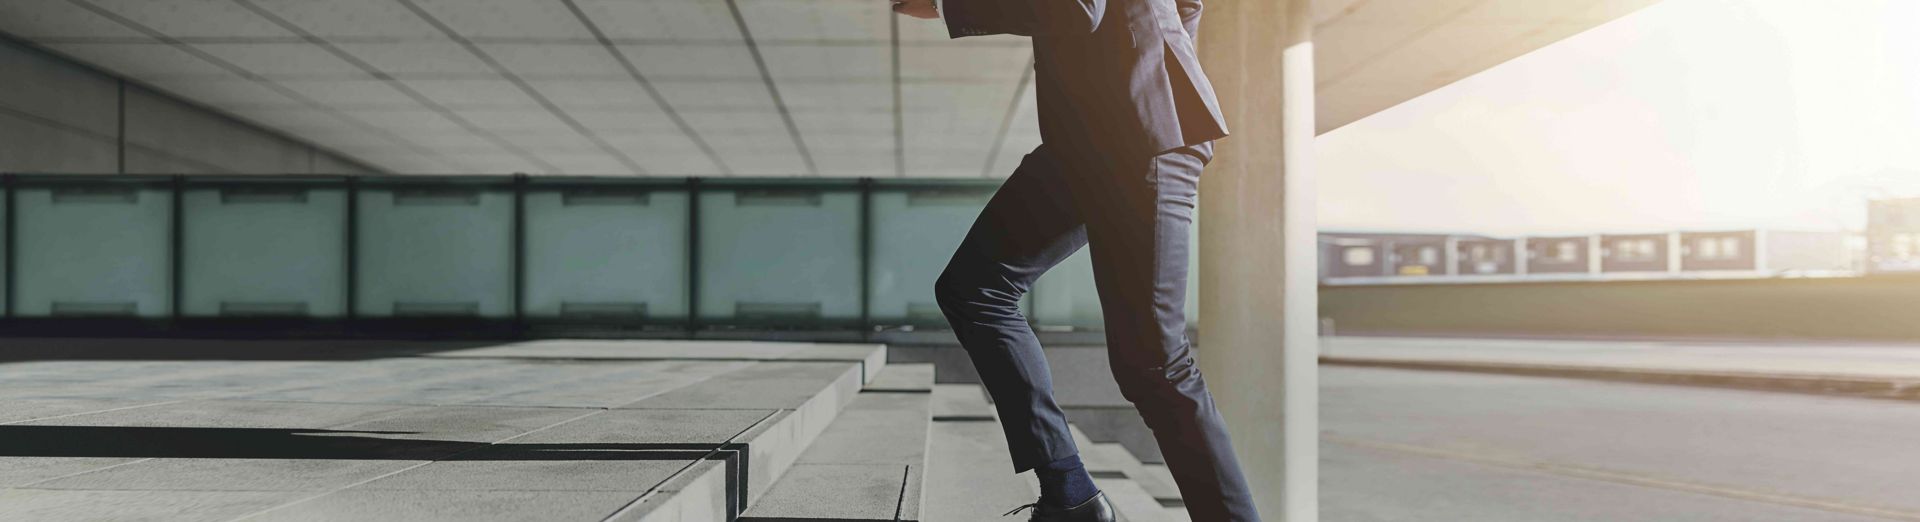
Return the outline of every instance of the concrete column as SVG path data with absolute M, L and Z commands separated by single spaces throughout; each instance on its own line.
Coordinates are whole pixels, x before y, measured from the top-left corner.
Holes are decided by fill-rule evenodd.
M 1318 343 L 1315 190 L 1311 167 L 1315 135 L 1311 0 L 1207 0 L 1199 38 L 1202 63 L 1215 87 L 1233 135 L 1217 144 L 1215 159 L 1201 180 L 1199 349 L 1202 370 L 1228 423 L 1240 459 L 1265 520 L 1297 522 L 1317 520 L 1317 367 Z

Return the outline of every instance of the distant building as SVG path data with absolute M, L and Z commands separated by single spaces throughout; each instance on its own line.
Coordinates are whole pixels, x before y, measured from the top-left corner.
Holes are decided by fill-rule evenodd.
M 1842 232 L 1820 232 L 1761 230 L 1686 232 L 1679 234 L 1681 268 L 1682 272 L 1757 272 L 1769 274 L 1803 275 L 1848 272 L 1854 270 L 1854 257 L 1848 245 L 1850 234 Z
M 1920 198 L 1875 200 L 1869 203 L 1867 234 L 1868 249 L 1866 267 L 1868 272 L 1877 273 L 1920 271 Z
M 1486 238 L 1455 239 L 1455 259 L 1457 259 L 1455 275 L 1513 275 L 1518 273 L 1519 258 L 1518 244 L 1515 240 Z
M 1531 237 L 1524 240 L 1526 247 L 1527 274 L 1569 274 L 1590 273 L 1593 269 L 1590 261 L 1591 255 L 1591 236 L 1564 236 L 1560 237 Z
M 1386 260 L 1383 243 L 1375 238 L 1353 237 L 1337 234 L 1321 234 L 1320 239 L 1320 271 L 1322 278 L 1340 278 L 1377 277 L 1387 275 Z
M 1404 239 L 1393 243 L 1391 248 L 1393 273 L 1390 275 L 1413 276 L 1447 275 L 1447 264 L 1446 256 L 1448 239 L 1443 236 L 1438 237 L 1415 239 Z
M 1759 270 L 1761 257 L 1757 241 L 1759 231 L 1746 230 L 1719 232 L 1686 232 L 1680 234 L 1680 245 L 1681 271 L 1744 271 Z
M 1673 268 L 1670 256 L 1670 234 L 1635 234 L 1601 235 L 1600 270 L 1604 273 L 1667 272 Z
M 1748 229 L 1744 230 L 1531 237 L 1510 239 L 1471 235 L 1368 233 L 1322 233 L 1320 238 L 1321 278 L 1334 282 L 1357 283 L 1405 281 L 1444 282 L 1582 278 L 1605 279 L 1807 276 L 1849 275 L 1857 272 L 1860 266 L 1856 235 L 1844 232 L 1809 232 Z M 1876 243 L 1882 271 L 1901 270 L 1920 271 L 1920 221 L 1898 232 L 1888 232 Z M 1913 200 L 1912 216 L 1920 218 L 1920 200 Z
M 1454 236 L 1438 234 L 1345 233 L 1322 233 L 1320 237 L 1321 253 L 1321 275 L 1327 278 L 1446 275 L 1448 263 L 1447 247 Z

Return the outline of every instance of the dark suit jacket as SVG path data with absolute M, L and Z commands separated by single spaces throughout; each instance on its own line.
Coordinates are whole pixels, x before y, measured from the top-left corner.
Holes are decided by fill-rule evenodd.
M 1194 45 L 1202 9 L 1201 0 L 942 0 L 942 14 L 953 38 L 993 34 L 1013 34 L 1033 37 L 1037 102 L 1043 140 L 1052 145 L 1085 146 L 1107 154 L 1150 155 L 1227 136 L 1227 130 L 1211 85 L 1200 66 Z

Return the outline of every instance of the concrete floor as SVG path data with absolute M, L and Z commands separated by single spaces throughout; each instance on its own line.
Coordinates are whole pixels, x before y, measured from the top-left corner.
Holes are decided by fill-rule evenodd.
M 487 518 L 598 519 L 623 507 L 698 459 L 672 450 L 725 440 L 830 379 L 862 371 L 860 348 L 684 345 L 654 358 L 633 358 L 632 346 L 611 342 L 548 342 L 357 357 L 335 352 L 307 360 L 288 352 L 258 361 L 235 357 L 240 343 L 214 351 L 219 357 L 169 358 L 165 352 L 90 351 L 86 361 L 42 355 L 0 363 L 0 520 L 158 519 Z M 1322 519 L 1327 521 L 1920 520 L 1920 456 L 1912 435 L 1920 432 L 1920 403 L 1510 376 L 1352 368 L 1323 369 Z M 982 514 L 1023 497 L 1027 487 L 997 461 L 936 471 L 932 483 L 1003 487 L 1005 500 L 978 503 Z M 936 423 L 931 452 L 959 461 L 999 445 L 999 429 L 977 422 Z
M 1339 522 L 1458 520 L 1495 521 L 1754 520 L 1920 520 L 1920 450 L 1913 435 L 1920 432 L 1920 404 L 1911 402 L 1523 377 L 1375 369 L 1323 368 L 1322 519 Z
M 169 360 L 166 351 L 138 352 L 140 341 L 126 341 L 118 358 L 95 352 L 88 360 L 29 359 L 0 364 L 0 520 L 601 520 L 678 491 L 675 485 L 711 475 L 722 447 L 766 431 L 801 431 L 786 421 L 805 403 L 839 388 L 858 389 L 865 361 L 879 356 L 878 348 L 700 344 L 648 347 L 645 343 L 523 343 L 394 357 L 337 358 L 338 353 L 323 354 L 330 360 Z

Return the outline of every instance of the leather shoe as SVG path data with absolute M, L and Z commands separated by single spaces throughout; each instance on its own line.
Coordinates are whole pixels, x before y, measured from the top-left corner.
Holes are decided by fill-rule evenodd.
M 1007 514 L 1011 515 L 1023 509 L 1032 509 L 1030 522 L 1116 522 L 1116 517 L 1114 508 L 1102 491 L 1079 505 L 1063 509 L 1050 508 L 1036 503 L 1017 508 Z

